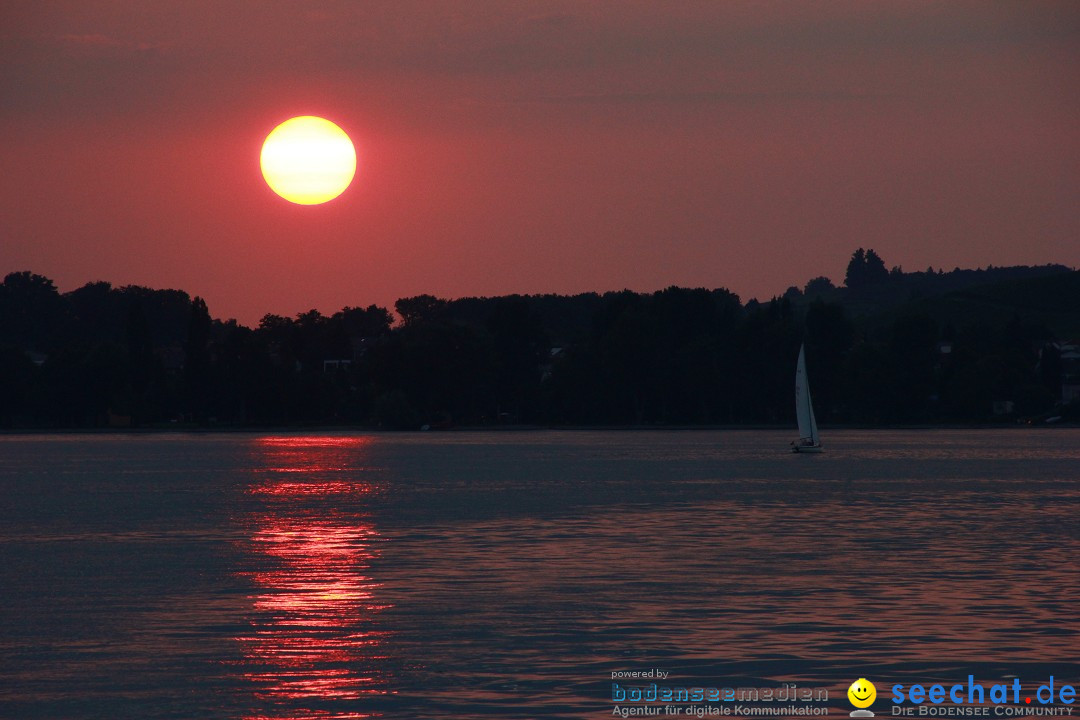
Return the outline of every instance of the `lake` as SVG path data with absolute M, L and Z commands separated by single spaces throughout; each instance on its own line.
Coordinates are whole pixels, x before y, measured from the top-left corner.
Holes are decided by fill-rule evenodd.
M 828 687 L 830 716 L 847 716 L 847 685 L 862 676 L 878 684 L 877 714 L 887 716 L 890 685 L 975 680 L 991 683 L 1021 677 L 1026 692 L 1053 675 L 1061 683 L 1080 679 L 1080 429 L 825 431 L 826 452 L 816 457 L 785 452 L 794 431 L 457 432 L 410 434 L 110 434 L 0 436 L 0 712 L 4 718 L 596 718 L 612 716 L 612 673 L 663 670 L 672 686 Z

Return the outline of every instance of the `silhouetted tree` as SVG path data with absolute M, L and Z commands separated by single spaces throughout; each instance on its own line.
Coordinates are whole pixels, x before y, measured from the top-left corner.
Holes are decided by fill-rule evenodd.
M 120 292 L 113 289 L 110 283 L 102 281 L 89 283 L 64 295 L 70 309 L 70 322 L 65 333 L 69 339 L 77 339 L 89 342 L 107 340 L 114 342 L 122 342 L 124 338 L 124 299 Z
M 386 427 L 495 422 L 500 412 L 535 421 L 592 423 L 792 422 L 791 377 L 799 342 L 804 340 L 817 411 L 822 421 L 905 422 L 990 420 L 993 400 L 1012 400 L 1021 417 L 1048 412 L 1060 395 L 1061 365 L 1053 331 L 1069 337 L 1080 327 L 1078 310 L 1061 299 L 1080 296 L 1080 274 L 1057 266 L 892 274 L 879 283 L 884 265 L 872 250 L 854 254 L 849 288 L 835 288 L 822 276 L 767 303 L 746 302 L 725 290 L 670 288 L 650 294 L 629 292 L 442 300 L 429 295 L 399 300 L 400 326 L 384 307 L 346 308 L 328 317 L 313 309 L 290 318 L 267 314 L 255 329 L 213 320 L 204 302 L 181 291 L 92 283 L 60 296 L 49 278 L 14 272 L 0 284 L 0 426 L 96 426 L 130 416 L 138 425 L 183 421 L 237 424 L 376 423 Z M 938 340 L 949 340 L 949 352 L 938 349 Z
M 192 302 L 185 350 L 187 366 L 197 365 L 205 367 L 209 361 L 209 348 L 212 326 L 212 321 L 207 305 L 201 297 L 195 297 Z
M 17 426 L 31 410 L 32 402 L 35 398 L 38 370 L 24 351 L 12 345 L 0 345 L 0 427 L 8 427 Z
M 61 323 L 64 307 L 54 284 L 49 278 L 26 271 L 9 273 L 0 287 L 0 338 L 24 348 L 44 351 L 54 344 L 54 340 Z
M 804 295 L 808 298 L 812 300 L 828 294 L 835 290 L 833 283 L 828 277 L 822 276 L 818 276 L 807 282 L 804 289 Z
M 199 419 L 206 419 L 211 387 L 211 369 L 210 346 L 212 322 L 206 303 L 199 296 L 192 300 L 184 357 L 184 373 L 187 385 L 187 392 L 190 414 Z
M 886 376 L 893 390 L 891 408 L 893 419 L 910 422 L 926 417 L 928 402 L 936 387 L 935 376 L 936 354 L 939 331 L 937 323 L 925 314 L 899 317 L 892 325 L 888 349 L 891 369 Z
M 537 409 L 541 364 L 549 350 L 550 342 L 540 320 L 533 312 L 527 300 L 518 295 L 495 299 L 487 324 L 494 346 L 496 369 L 495 389 L 497 405 L 496 414 L 508 412 L 520 419 L 532 419 Z
M 884 262 L 873 249 L 868 249 L 865 256 L 865 277 L 868 283 L 879 282 L 889 279 L 889 273 Z
M 860 247 L 853 254 L 847 266 L 845 276 L 845 285 L 849 288 L 855 288 L 862 287 L 865 283 L 865 269 L 866 263 L 865 250 Z
M 843 401 L 841 389 L 843 383 L 844 361 L 854 342 L 854 328 L 841 305 L 825 303 L 819 299 L 811 303 L 805 317 L 807 359 L 810 384 L 814 391 L 815 408 L 820 419 L 828 421 L 836 418 L 841 412 Z
M 848 288 L 855 289 L 865 288 L 889 279 L 889 272 L 880 256 L 872 249 L 864 251 L 863 248 L 858 248 L 853 255 L 847 267 L 845 278 L 845 284 Z
M 767 304 L 748 312 L 738 334 L 739 364 L 735 371 L 739 380 L 737 391 L 738 399 L 737 412 L 739 417 L 756 422 L 779 422 L 794 418 L 794 407 L 792 397 L 793 374 L 799 346 L 801 333 L 795 321 L 793 309 L 787 299 L 775 298 Z
M 427 294 L 423 294 L 413 297 L 399 299 L 395 304 L 395 309 L 401 318 L 404 325 L 408 325 L 426 321 L 432 321 L 438 319 L 448 305 L 447 301 Z
M 862 423 L 882 423 L 895 421 L 894 409 L 898 400 L 892 381 L 892 374 L 895 366 L 885 349 L 875 343 L 862 339 L 854 344 L 846 359 L 845 368 L 846 411 L 848 419 Z
M 340 321 L 350 337 L 361 338 L 375 338 L 389 334 L 393 319 L 391 314 L 387 309 L 374 305 L 370 305 L 365 308 L 356 308 L 346 307 L 333 317 L 338 318 L 340 315 Z
M 393 409 L 395 417 L 420 417 L 425 425 L 452 422 L 482 422 L 490 420 L 487 409 L 493 407 L 491 381 L 496 372 L 492 348 L 478 330 L 466 326 L 439 321 L 422 322 L 415 319 L 408 325 L 403 327 L 389 340 L 374 347 L 370 352 L 369 365 L 376 392 L 376 408 Z M 385 421 L 390 418 L 376 418 Z

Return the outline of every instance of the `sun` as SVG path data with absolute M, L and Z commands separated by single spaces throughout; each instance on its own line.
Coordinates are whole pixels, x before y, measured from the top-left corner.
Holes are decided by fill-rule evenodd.
M 296 204 L 313 205 L 325 203 L 337 197 L 349 187 L 355 174 L 356 166 L 355 148 L 347 134 L 333 122 L 317 116 L 298 116 L 281 123 L 267 136 L 262 147 L 260 162 L 263 176 L 270 188 L 281 197 Z

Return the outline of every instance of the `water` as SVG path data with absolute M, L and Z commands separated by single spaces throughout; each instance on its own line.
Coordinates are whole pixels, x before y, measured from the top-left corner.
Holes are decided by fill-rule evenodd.
M 93 435 L 0 437 L 0 712 L 5 718 L 609 718 L 612 671 L 663 668 L 682 686 L 828 686 L 833 717 L 848 713 L 844 690 L 858 676 L 875 679 L 883 699 L 890 684 L 1023 677 L 1025 686 L 1080 679 L 1080 472 L 1080 430 L 830 432 L 823 456 L 785 454 L 789 432 L 558 432 L 391 435 Z

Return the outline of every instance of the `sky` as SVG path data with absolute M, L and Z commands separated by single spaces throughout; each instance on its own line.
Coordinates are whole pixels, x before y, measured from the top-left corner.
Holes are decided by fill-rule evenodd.
M 743 298 L 765 299 L 822 274 L 840 283 L 853 250 L 868 246 L 904 270 L 1051 263 L 1080 266 L 1080 2 L 1058 2 L 738 2 L 444 0 L 440 2 L 316 0 L 4 0 L 0 10 L 0 274 L 26 269 L 51 277 L 63 292 L 97 280 L 185 290 L 206 300 L 213 315 L 254 325 L 263 315 L 381 304 L 424 292 L 441 296 L 660 289 L 672 285 L 731 289 Z M 262 178 L 258 160 L 263 139 L 277 124 L 296 115 L 320 115 L 342 126 L 357 147 L 357 175 L 347 192 L 325 205 L 297 206 L 274 195 Z

